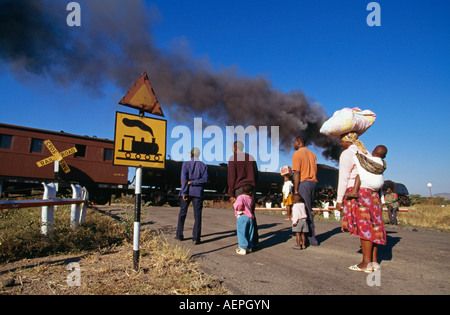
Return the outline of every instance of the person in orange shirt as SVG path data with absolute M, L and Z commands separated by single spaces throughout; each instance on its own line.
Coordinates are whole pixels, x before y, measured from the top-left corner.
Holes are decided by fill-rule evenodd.
M 298 136 L 294 141 L 294 149 L 297 151 L 293 154 L 292 161 L 292 169 L 294 172 L 294 187 L 295 193 L 300 195 L 304 201 L 306 208 L 308 217 L 307 222 L 309 226 L 309 231 L 307 235 L 309 244 L 313 246 L 318 246 L 319 244 L 315 235 L 315 227 L 312 212 L 312 205 L 315 195 L 315 190 L 317 183 L 317 168 L 316 155 L 304 146 L 306 142 L 302 136 Z

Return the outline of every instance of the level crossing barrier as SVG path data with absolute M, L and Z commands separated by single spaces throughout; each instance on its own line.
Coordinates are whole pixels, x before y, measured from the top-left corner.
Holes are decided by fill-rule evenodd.
M 55 206 L 62 205 L 71 205 L 71 209 L 70 224 L 71 228 L 76 229 L 80 224 L 83 225 L 85 223 L 87 203 L 89 198 L 89 194 L 85 187 L 82 187 L 78 185 L 71 184 L 72 192 L 72 199 L 56 199 L 58 187 L 58 183 L 42 183 L 44 187 L 44 194 L 42 200 L 16 200 L 0 201 L 0 209 L 12 209 L 21 208 L 42 207 L 41 218 L 41 233 L 44 235 L 53 235 L 54 219 L 54 214 Z

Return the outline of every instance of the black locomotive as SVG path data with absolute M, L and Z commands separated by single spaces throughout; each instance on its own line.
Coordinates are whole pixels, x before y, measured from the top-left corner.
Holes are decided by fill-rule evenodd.
M 181 185 L 180 178 L 182 162 L 166 160 L 166 169 L 144 169 L 143 174 L 143 197 L 145 201 L 151 201 L 153 205 L 159 206 L 168 203 L 172 206 L 177 206 L 179 203 L 179 189 Z M 268 172 L 260 172 L 259 175 L 256 189 L 257 201 L 261 206 L 267 202 L 271 202 L 273 207 L 281 206 L 282 198 L 282 188 L 284 180 L 280 173 Z M 228 200 L 227 167 L 226 162 L 218 165 L 208 165 L 208 182 L 205 186 L 205 199 L 219 201 L 224 200 Z M 316 189 L 315 206 L 320 206 L 321 201 L 331 201 L 336 199 L 336 193 L 339 173 L 339 169 L 318 163 L 318 170 L 317 175 L 318 183 Z M 399 195 L 400 204 L 403 206 L 409 206 L 410 202 L 407 188 L 403 184 L 387 181 L 381 192 L 386 193 L 387 187 L 391 187 L 393 191 Z
M 173 206 L 178 205 L 179 199 L 180 178 L 182 162 L 166 160 L 166 170 L 154 169 L 144 169 L 142 183 L 144 187 L 143 192 L 145 201 L 150 201 L 155 205 L 161 205 L 167 202 Z M 256 190 L 258 204 L 263 204 L 269 201 L 275 206 L 280 206 L 282 201 L 282 188 L 284 180 L 280 173 L 266 172 L 259 172 Z M 227 164 L 223 163 L 218 165 L 208 165 L 208 182 L 205 186 L 205 199 L 210 200 L 228 200 L 227 194 L 228 190 L 227 177 L 228 172 L 227 168 Z M 338 169 L 326 165 L 318 164 L 318 175 L 317 200 L 331 200 L 335 195 L 334 191 L 337 186 L 338 174 Z
M 132 139 L 132 143 L 130 151 L 124 149 L 125 145 L 125 139 L 122 140 L 122 146 L 119 152 L 125 152 L 126 159 L 132 159 L 139 160 L 143 157 L 148 161 L 152 159 L 152 155 L 154 161 L 159 161 L 161 158 L 161 154 L 159 154 L 159 145 L 155 142 L 155 138 L 152 138 L 152 142 L 145 142 L 144 138 L 141 138 L 141 141 L 136 141 L 135 136 L 129 136 L 125 135 L 124 137 Z

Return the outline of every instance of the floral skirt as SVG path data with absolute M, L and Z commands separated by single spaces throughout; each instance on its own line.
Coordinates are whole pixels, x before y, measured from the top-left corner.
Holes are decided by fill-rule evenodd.
M 386 243 L 386 233 L 382 218 L 382 211 L 380 199 L 378 193 L 369 189 L 361 188 L 358 193 L 359 197 L 358 199 L 350 199 L 344 198 L 343 203 L 343 228 L 353 235 L 358 236 L 362 239 L 370 241 L 376 244 L 385 245 Z M 348 188 L 347 192 L 351 192 L 353 188 Z

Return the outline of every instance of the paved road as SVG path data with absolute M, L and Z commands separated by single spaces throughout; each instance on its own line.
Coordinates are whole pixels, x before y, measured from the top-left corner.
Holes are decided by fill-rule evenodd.
M 359 238 L 340 232 L 340 223 L 328 222 L 316 222 L 316 233 L 321 245 L 300 251 L 291 249 L 294 243 L 289 222 L 284 220 L 283 216 L 257 213 L 260 237 L 259 250 L 245 256 L 234 254 L 237 243 L 235 221 L 232 210 L 205 208 L 203 214 L 202 244 L 194 246 L 190 240 L 180 242 L 174 239 L 179 208 L 155 207 L 143 210 L 142 221 L 143 228 L 159 229 L 163 231 L 169 240 L 189 248 L 193 256 L 197 258 L 207 273 L 218 276 L 232 293 L 245 295 L 326 294 L 450 294 L 450 234 L 441 232 L 416 231 L 406 228 L 387 226 L 388 245 L 379 247 L 380 273 L 371 275 L 372 285 L 379 281 L 380 286 L 368 286 L 367 281 L 368 274 L 346 270 L 347 267 L 360 262 L 362 258 L 359 246 Z M 188 213 L 184 234 L 187 238 L 192 234 L 193 215 L 192 207 Z M 124 211 L 119 207 L 110 206 L 101 209 L 119 215 Z

